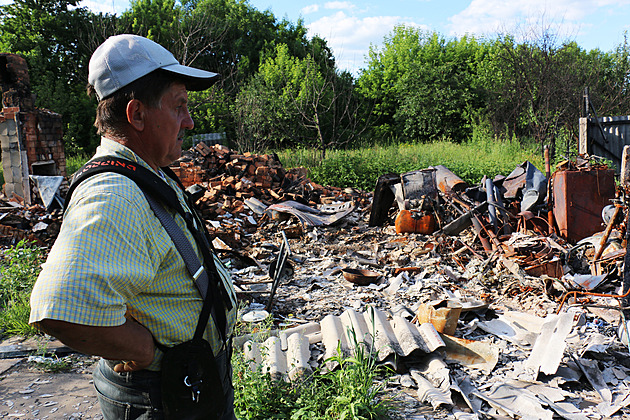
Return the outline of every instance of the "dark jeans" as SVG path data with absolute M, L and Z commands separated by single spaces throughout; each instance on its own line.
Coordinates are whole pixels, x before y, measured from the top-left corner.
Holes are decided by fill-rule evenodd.
M 113 371 L 113 362 L 101 359 L 98 363 L 93 373 L 93 378 L 100 406 L 105 420 L 164 420 L 164 414 L 162 409 L 161 386 L 160 372 L 156 372 L 144 370 L 134 372 L 118 373 Z M 227 410 L 220 420 L 231 420 L 235 419 L 233 407 L 234 397 L 233 389 L 230 385 L 226 398 Z M 227 356 L 225 352 L 221 352 L 217 358 L 220 373 L 224 379 L 224 387 L 231 383 L 231 367 L 229 364 L 229 372 L 225 372 L 224 363 L 219 363 Z

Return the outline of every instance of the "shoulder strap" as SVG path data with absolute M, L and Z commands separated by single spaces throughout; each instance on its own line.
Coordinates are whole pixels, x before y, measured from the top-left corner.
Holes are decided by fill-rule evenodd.
M 208 293 L 209 281 L 208 274 L 203 265 L 201 264 L 190 243 L 179 226 L 165 209 L 149 194 L 144 192 L 146 198 L 154 212 L 175 244 L 186 265 L 190 275 L 194 280 L 197 287 L 204 300 L 203 306 L 199 318 L 193 339 L 197 340 L 201 339 L 211 314 L 222 340 L 225 343 L 227 339 L 226 322 L 225 317 L 219 316 L 215 310 L 215 306 L 221 302 L 216 300 L 218 297 L 216 293 Z M 213 270 L 214 272 L 214 262 L 212 258 Z
M 168 168 L 161 168 L 165 174 L 174 180 L 183 191 L 191 212 L 187 212 L 181 204 L 175 191 L 162 179 L 153 172 L 134 162 L 121 158 L 110 156 L 106 156 L 93 159 L 87 163 L 75 173 L 65 200 L 64 213 L 74 191 L 81 182 L 94 175 L 105 172 L 114 172 L 126 176 L 135 182 L 147 197 L 151 196 L 156 198 L 179 213 L 183 218 L 201 250 L 207 267 L 212 276 L 215 293 L 211 293 L 213 302 L 212 308 L 218 304 L 230 311 L 233 307 L 232 303 L 214 264 L 214 255 L 211 251 L 212 247 L 206 236 L 205 226 L 195 211 L 194 207 L 179 178 Z M 217 326 L 224 340 L 226 335 L 226 323 L 224 311 L 218 309 L 216 313 L 218 320 Z M 208 285 L 199 289 L 205 302 Z M 182 252 L 168 229 L 166 230 L 173 239 L 180 253 Z M 193 218 L 200 227 L 201 231 L 194 226 Z M 156 208 L 148 199 L 154 213 Z M 182 255 L 190 271 L 188 260 Z M 198 280 L 192 272 L 193 279 Z
M 139 186 L 141 190 L 146 191 L 171 207 L 185 218 L 186 213 L 179 201 L 176 194 L 168 184 L 153 172 L 134 162 L 121 158 L 108 156 L 93 159 L 88 162 L 74 174 L 72 180 L 64 205 L 64 213 L 76 187 L 84 180 L 96 174 L 106 172 L 113 172 L 121 174 L 131 179 Z M 164 171 L 183 188 L 182 184 L 172 171 L 169 169 Z

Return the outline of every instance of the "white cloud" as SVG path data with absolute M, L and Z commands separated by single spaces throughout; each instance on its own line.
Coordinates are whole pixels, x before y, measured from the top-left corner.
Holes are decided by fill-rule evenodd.
M 338 1 L 334 1 L 332 2 L 328 2 L 324 4 L 324 8 L 334 10 L 352 10 L 356 8 L 356 7 L 353 3 L 347 2 Z
M 130 7 L 128 0 L 111 0 L 107 1 L 91 0 L 84 0 L 79 3 L 79 7 L 86 7 L 90 10 L 95 13 L 105 13 L 121 15 L 122 13 Z
M 359 68 L 364 67 L 370 44 L 379 45 L 383 42 L 384 37 L 389 34 L 396 25 L 403 24 L 429 29 L 424 26 L 418 25 L 408 18 L 397 16 L 377 16 L 361 18 L 347 15 L 342 10 L 332 15 L 323 17 L 307 25 L 310 36 L 318 35 L 327 40 L 328 45 L 332 49 L 339 68 L 348 70 L 356 75 Z
M 313 4 L 303 7 L 301 10 L 301 14 L 305 15 L 307 14 L 316 13 L 319 9 L 319 5 L 317 4 Z
M 590 25 L 584 21 L 599 7 L 604 6 L 618 7 L 630 3 L 630 0 L 522 0 L 518 2 L 503 0 L 473 0 L 468 7 L 461 12 L 449 18 L 449 25 L 450 35 L 459 36 L 466 34 L 473 34 L 479 36 L 508 32 L 523 36 L 534 35 L 540 35 L 543 30 L 551 29 L 562 39 L 576 37 L 583 27 Z

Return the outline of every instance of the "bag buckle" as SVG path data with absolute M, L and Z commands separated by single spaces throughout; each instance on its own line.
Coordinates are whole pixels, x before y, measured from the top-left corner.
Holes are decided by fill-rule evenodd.
M 194 403 L 199 403 L 200 391 L 199 385 L 203 382 L 201 378 L 197 382 L 190 383 L 189 379 L 189 375 L 184 378 L 184 383 L 187 387 L 191 388 L 191 398 Z

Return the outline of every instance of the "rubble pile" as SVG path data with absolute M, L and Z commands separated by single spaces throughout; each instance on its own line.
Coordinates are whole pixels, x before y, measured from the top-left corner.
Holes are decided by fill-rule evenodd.
M 171 168 L 178 175 L 185 187 L 197 187 L 194 191 L 199 194 L 197 203 L 204 219 L 210 221 L 209 230 L 227 244 L 238 247 L 249 244 L 249 235 L 257 229 L 258 225 L 254 215 L 262 215 L 267 206 L 277 203 L 291 201 L 307 206 L 327 205 L 337 202 L 356 202 L 365 206 L 369 205 L 369 194 L 349 188 L 322 187 L 309 179 L 305 168 L 284 169 L 276 155 L 256 155 L 249 153 L 240 154 L 223 145 L 209 146 L 202 142 L 186 152 Z M 300 227 L 297 225 L 293 227 L 299 231 Z
M 334 369 L 324 362 L 335 353 L 349 326 L 362 337 L 357 344 L 378 352 L 378 361 L 390 367 L 395 373 L 382 384 L 401 419 L 458 418 L 556 418 L 579 419 L 624 418 L 630 414 L 630 356 L 622 307 L 627 306 L 624 268 L 627 209 L 625 184 L 610 187 L 610 169 L 587 158 L 561 164 L 554 173 L 543 174 L 527 161 L 508 175 L 484 180 L 471 187 L 443 166 L 381 176 L 373 192 L 327 187 L 312 182 L 303 168 L 285 169 L 274 155 L 239 154 L 224 146 L 199 144 L 185 153 L 173 168 L 196 200 L 214 240 L 215 249 L 229 265 L 242 307 L 242 322 L 259 322 L 271 314 L 278 329 L 273 351 L 260 351 L 251 358 L 288 353 L 277 377 L 294 378 L 300 374 L 287 368 L 293 365 L 308 373 L 320 367 Z M 3 244 L 12 244 L 24 236 L 34 237 L 46 246 L 52 243 L 60 224 L 59 211 L 47 212 L 44 207 L 7 201 L 1 204 L 0 239 Z M 353 344 L 345 342 L 338 349 L 349 353 Z M 306 358 L 298 363 L 292 359 L 296 353 Z M 291 340 L 288 332 L 305 335 Z M 252 337 L 237 338 L 237 346 Z M 380 332 L 369 329 L 377 324 Z
M 497 177 L 488 185 L 485 179 L 480 186 L 451 188 L 437 184 L 436 191 L 423 192 L 422 197 L 409 199 L 392 185 L 391 205 L 378 203 L 386 195 L 375 189 L 373 206 L 358 208 L 332 226 L 304 225 L 301 236 L 289 238 L 291 268 L 272 291 L 278 277 L 267 270 L 278 260 L 284 223 L 272 220 L 260 225 L 252 235 L 249 246 L 219 251 L 231 260 L 237 292 L 248 304 L 244 318 L 254 322 L 270 311 L 281 327 L 291 330 L 309 329 L 310 368 L 322 367 L 337 347 L 325 340 L 335 322 L 341 332 L 349 326 L 342 319 L 368 318 L 371 311 L 382 312 L 393 325 L 403 319 L 414 326 L 419 350 L 398 352 L 383 362 L 397 372 L 393 379 L 382 383 L 398 408 L 400 418 L 538 418 L 597 419 L 623 417 L 630 413 L 629 353 L 621 319 L 625 225 L 625 207 L 614 217 L 603 218 L 591 236 L 570 242 L 559 226 L 567 220 L 550 220 L 546 186 L 535 195 L 526 175 L 534 170 L 523 164 L 521 181 L 513 181 L 519 176 Z M 438 331 L 443 342 L 435 351 L 422 340 L 424 328 L 440 324 L 426 314 L 447 302 L 460 309 L 453 332 Z M 437 220 L 430 233 L 426 231 L 429 224 L 407 223 L 403 232 L 397 220 L 405 209 L 419 219 L 431 215 Z M 294 365 L 290 339 L 275 340 L 276 354 L 287 351 L 285 366 Z M 348 324 L 367 338 L 362 344 L 370 348 L 370 337 L 380 336 L 364 322 Z M 608 171 L 606 167 L 586 163 L 561 170 Z M 599 197 L 600 204 L 623 201 L 624 190 L 613 196 Z M 370 226 L 375 211 L 383 213 L 382 225 Z M 348 272 L 366 274 L 363 284 L 348 276 Z M 271 369 L 283 364 L 261 360 Z M 289 369 L 278 376 L 294 377 L 295 373 Z M 404 182 L 402 175 L 389 183 Z M 340 321 L 326 321 L 331 315 Z
M 11 246 L 16 244 L 22 240 L 33 242 L 40 246 L 51 246 L 58 234 L 61 224 L 61 212 L 57 210 L 51 212 L 47 211 L 45 207 L 40 204 L 26 205 L 15 194 L 13 200 L 0 200 L 0 246 Z

